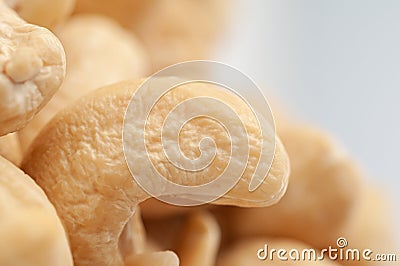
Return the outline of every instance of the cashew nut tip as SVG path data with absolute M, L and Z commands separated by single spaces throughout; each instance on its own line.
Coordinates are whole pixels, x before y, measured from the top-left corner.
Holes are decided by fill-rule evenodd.
M 0 41 L 1 45 L 0 60 L 0 68 L 2 71 L 0 75 L 0 136 L 16 131 L 24 127 L 33 117 L 50 99 L 60 86 L 65 76 L 66 63 L 64 51 L 62 46 L 58 39 L 47 29 L 27 23 L 23 20 L 12 10 L 2 2 L 0 2 Z

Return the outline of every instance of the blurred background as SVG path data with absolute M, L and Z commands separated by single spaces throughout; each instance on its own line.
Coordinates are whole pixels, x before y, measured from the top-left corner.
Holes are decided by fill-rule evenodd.
M 394 0 L 375 1 L 371 0 L 339 0 L 331 1 L 309 0 L 257 0 L 245 1 L 238 1 L 226 35 L 221 40 L 215 52 L 215 58 L 238 68 L 251 77 L 265 90 L 266 94 L 275 96 L 283 106 L 302 120 L 315 123 L 335 136 L 360 163 L 367 173 L 370 182 L 382 187 L 390 193 L 397 219 L 400 225 L 400 216 L 399 207 L 395 203 L 400 202 L 399 156 L 400 146 L 400 103 L 400 1 Z
M 134 223 L 144 225 L 149 242 L 155 244 L 154 250 L 175 250 L 180 257 L 183 266 L 192 264 L 185 255 L 185 245 L 199 252 L 196 258 L 207 258 L 202 247 L 195 247 L 187 243 L 205 243 L 211 255 L 211 264 L 199 262 L 195 265 L 212 265 L 216 258 L 231 257 L 236 263 L 236 251 L 230 247 L 250 236 L 288 238 L 318 248 L 325 248 L 340 236 L 345 236 L 355 247 L 372 249 L 378 252 L 399 253 L 399 249 L 392 250 L 393 230 L 385 208 L 388 204 L 379 193 L 383 191 L 391 204 L 390 209 L 397 221 L 394 225 L 400 224 L 398 162 L 400 147 L 399 103 L 400 89 L 400 0 L 157 0 L 70 0 L 51 1 L 46 5 L 29 5 L 37 1 L 5 1 L 27 21 L 51 29 L 62 42 L 67 58 L 67 73 L 61 88 L 29 125 L 11 137 L 22 146 L 22 151 L 15 150 L 19 155 L 14 162 L 17 166 L 31 142 L 56 113 L 78 99 L 102 86 L 123 80 L 144 77 L 174 63 L 196 59 L 212 59 L 226 63 L 242 71 L 254 80 L 274 104 L 276 114 L 287 114 L 289 118 L 315 125 L 332 134 L 350 154 L 351 158 L 336 159 L 336 149 L 325 145 L 328 141 L 326 135 L 299 127 L 286 129 L 286 137 L 280 132 L 293 166 L 289 188 L 280 202 L 267 208 L 203 207 L 190 209 L 167 205 L 153 199 L 140 205 L 141 211 Z M 367 181 L 356 182 L 359 174 L 353 167 L 353 157 L 365 172 Z M 205 224 L 204 234 L 197 234 L 190 224 L 195 221 Z M 400 229 L 396 228 L 398 246 L 400 248 Z M 255 259 L 254 247 L 246 254 Z M 196 240 L 210 237 L 213 243 Z M 348 266 L 366 265 L 348 262 Z M 368 182 L 370 187 L 361 189 Z M 3 138 L 3 143 L 11 142 Z

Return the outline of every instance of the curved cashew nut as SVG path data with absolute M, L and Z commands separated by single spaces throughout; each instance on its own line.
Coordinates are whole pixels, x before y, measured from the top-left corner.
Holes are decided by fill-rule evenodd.
M 24 159 L 23 167 L 45 191 L 65 225 L 70 239 L 75 265 L 123 265 L 123 260 L 118 245 L 120 235 L 133 213 L 136 205 L 150 197 L 133 181 L 125 161 L 122 145 L 122 130 L 125 111 L 131 98 L 141 81 L 127 81 L 100 89 L 74 103 L 56 115 L 34 142 L 31 150 Z M 283 146 L 277 141 L 274 160 L 267 177 L 257 190 L 249 193 L 248 185 L 257 160 L 259 144 L 255 136 L 249 159 L 250 166 L 234 188 L 214 203 L 244 206 L 263 206 L 275 203 L 285 193 L 289 171 L 289 162 Z M 172 94 L 165 98 L 166 109 L 181 97 L 196 95 L 196 87 L 189 86 L 186 93 Z M 259 130 L 251 121 L 245 120 L 251 134 L 258 135 Z M 190 181 L 170 174 L 168 178 L 173 182 Z M 161 120 L 157 123 L 149 125 L 151 130 L 159 129 Z M 210 133 L 211 137 L 219 136 L 223 128 Z M 192 132 L 198 129 L 190 122 L 187 126 Z M 243 106 L 242 102 L 237 99 L 231 106 Z M 189 142 L 183 148 L 185 152 L 192 147 Z M 198 179 L 193 179 L 194 184 L 199 183 Z M 246 113 L 249 120 L 250 113 Z M 219 96 L 225 97 L 226 93 Z
M 251 238 L 242 240 L 227 248 L 218 258 L 217 266 L 246 266 L 250 265 L 254 266 L 275 265 L 293 265 L 304 266 L 308 265 L 327 266 L 339 266 L 339 264 L 328 259 L 313 261 L 315 260 L 290 260 L 289 257 L 288 252 L 293 249 L 298 250 L 301 254 L 302 250 L 311 248 L 310 246 L 295 240 L 280 238 Z M 266 243 L 268 247 L 268 253 L 272 248 L 277 250 L 282 249 L 287 250 L 286 254 L 280 256 L 285 256 L 289 260 L 280 260 L 276 252 L 273 254 L 273 258 L 270 256 L 266 257 L 266 260 L 263 260 L 263 256 L 267 256 L 264 251 L 259 254 L 262 259 L 259 259 L 257 254 L 260 249 L 265 249 Z M 318 250 L 316 250 L 316 254 L 318 254 Z
M 57 34 L 64 47 L 68 59 L 66 76 L 63 84 L 46 106 L 35 117 L 25 128 L 18 132 L 23 149 L 23 153 L 25 153 L 34 139 L 40 131 L 51 119 L 55 114 L 69 104 L 93 90 L 100 87 L 124 80 L 135 78 L 140 78 L 146 74 L 147 70 L 147 61 L 144 50 L 132 34 L 107 17 L 95 15 L 80 15 L 72 17 L 61 27 L 57 30 Z
M 75 4 L 75 0 L 3 0 L 8 6 L 16 11 L 22 18 L 30 23 L 42 26 L 48 28 L 53 28 L 62 22 L 71 14 Z
M 65 56 L 63 48 L 61 44 L 55 36 L 47 29 L 34 25 L 28 24 L 17 16 L 17 14 L 0 1 L 0 41 L 1 45 L 0 60 L 0 136 L 19 130 L 27 124 L 32 118 L 50 99 L 61 84 L 65 75 Z
M 19 166 L 21 162 L 22 158 L 22 152 L 19 140 L 17 133 L 10 133 L 10 134 L 0 137 L 0 156 L 2 156 L 13 163 L 17 166 Z
M 182 230 L 179 235 L 177 243 L 176 251 L 180 259 L 180 266 L 214 266 L 215 264 L 220 242 L 220 228 L 215 218 L 210 213 L 204 212 L 200 212 L 198 213 L 190 214 L 185 223 Z
M 298 239 L 317 247 L 324 248 L 336 240 L 350 216 L 359 197 L 359 190 L 362 174 L 354 163 L 328 135 L 311 127 L 300 125 L 291 125 L 278 130 L 287 151 L 291 162 L 291 174 L 287 192 L 280 202 L 268 208 L 252 209 L 240 209 L 234 208 L 227 210 L 227 219 L 233 235 L 243 236 L 276 235 Z M 240 217 L 246 217 L 245 221 Z
M 54 266 L 72 266 L 72 258 L 65 232 L 54 208 L 48 200 L 43 192 L 35 183 L 31 178 L 26 175 L 19 169 L 4 158 L 0 157 L 0 251 L 0 265 L 31 265 Z

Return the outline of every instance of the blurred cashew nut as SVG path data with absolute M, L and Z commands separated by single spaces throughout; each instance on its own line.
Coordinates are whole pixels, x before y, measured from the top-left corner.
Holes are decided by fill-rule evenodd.
M 188 0 L 148 0 L 144 1 L 140 0 L 77 0 L 75 12 L 80 13 L 97 13 L 109 16 L 136 34 L 143 43 L 148 51 L 150 58 L 152 71 L 157 71 L 172 64 L 188 60 L 203 59 L 207 58 L 212 51 L 212 45 L 218 37 L 227 21 L 227 16 L 232 5 L 232 1 L 218 0 L 219 1 L 209 0 L 196 1 Z
M 125 266 L 147 266 L 151 265 L 166 266 L 179 266 L 179 259 L 177 255 L 173 252 L 171 251 L 159 251 L 157 252 L 148 252 L 128 257 L 125 262 Z
M 13 163 L 17 166 L 21 163 L 22 157 L 22 151 L 20 145 L 19 139 L 17 133 L 10 133 L 10 134 L 0 137 L 0 156 L 2 156 Z
M 147 73 L 147 60 L 144 50 L 132 34 L 125 30 L 112 20 L 106 17 L 98 15 L 79 15 L 70 18 L 64 25 L 57 30 L 57 34 L 63 45 L 68 59 L 67 66 L 67 71 L 65 80 L 61 87 L 50 101 L 43 109 L 29 124 L 29 125 L 19 132 L 20 139 L 24 154 L 40 131 L 51 119 L 55 114 L 69 104 L 93 90 L 101 86 L 107 85 L 124 80 L 135 78 L 140 78 Z
M 185 223 L 177 239 L 177 244 L 176 251 L 180 259 L 180 266 L 214 266 L 215 264 L 220 242 L 220 231 L 219 226 L 215 218 L 210 213 L 204 212 L 196 212 L 198 213 L 189 214 Z
M 233 237 L 268 235 L 277 235 L 297 239 L 314 246 L 324 248 L 337 239 L 347 223 L 360 196 L 360 182 L 363 174 L 354 162 L 329 135 L 312 127 L 301 125 L 290 124 L 278 131 L 287 150 L 291 163 L 291 170 L 290 181 L 286 195 L 276 205 L 266 208 L 254 208 L 250 209 L 230 208 L 226 210 L 227 216 L 222 218 L 228 221 L 227 225 Z
M 75 4 L 75 0 L 3 0 L 8 6 L 16 11 L 22 18 L 30 23 L 34 24 L 51 29 L 64 21 L 71 14 Z

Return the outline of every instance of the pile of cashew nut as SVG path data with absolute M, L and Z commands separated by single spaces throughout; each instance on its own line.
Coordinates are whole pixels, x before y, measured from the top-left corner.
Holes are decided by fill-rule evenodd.
M 168 161 L 160 148 L 159 132 L 168 111 L 179 102 L 202 95 L 221 99 L 234 108 L 249 136 L 249 155 L 245 169 L 233 188 L 214 201 L 195 207 L 173 206 L 154 198 L 133 178 L 124 155 L 123 136 L 124 116 L 131 99 L 146 77 L 165 66 L 185 60 L 202 59 L 208 55 L 217 36 L 224 28 L 231 5 L 230 1 L 192 0 L 155 1 L 123 0 L 2 0 L 0 4 L 0 221 L 0 265 L 18 265 L 63 266 L 80 265 L 149 266 L 153 265 L 182 266 L 305 265 L 375 265 L 364 261 L 335 261 L 328 258 L 318 261 L 297 261 L 261 260 L 256 253 L 267 244 L 272 248 L 299 249 L 312 248 L 319 250 L 335 245 L 339 237 L 344 237 L 353 248 L 367 248 L 379 252 L 388 252 L 393 248 L 392 229 L 389 205 L 382 193 L 364 180 L 365 174 L 347 152 L 327 133 L 315 127 L 284 116 L 279 113 L 275 114 L 277 128 L 268 139 L 275 139 L 275 148 L 270 169 L 257 189 L 249 192 L 248 186 L 259 161 L 262 138 L 254 114 L 239 97 L 220 91 L 210 84 L 181 85 L 163 97 L 145 128 L 149 132 L 147 148 L 157 170 L 172 182 L 188 185 L 200 185 L 218 175 L 227 165 L 230 146 L 227 142 L 230 136 L 212 120 L 200 119 L 182 126 L 180 150 L 188 157 L 199 156 L 198 144 L 204 136 L 215 140 L 218 152 L 211 167 L 200 172 L 180 174 Z M 128 145 L 130 152 L 135 152 L 135 145 Z M 131 130 L 142 130 L 134 125 Z

